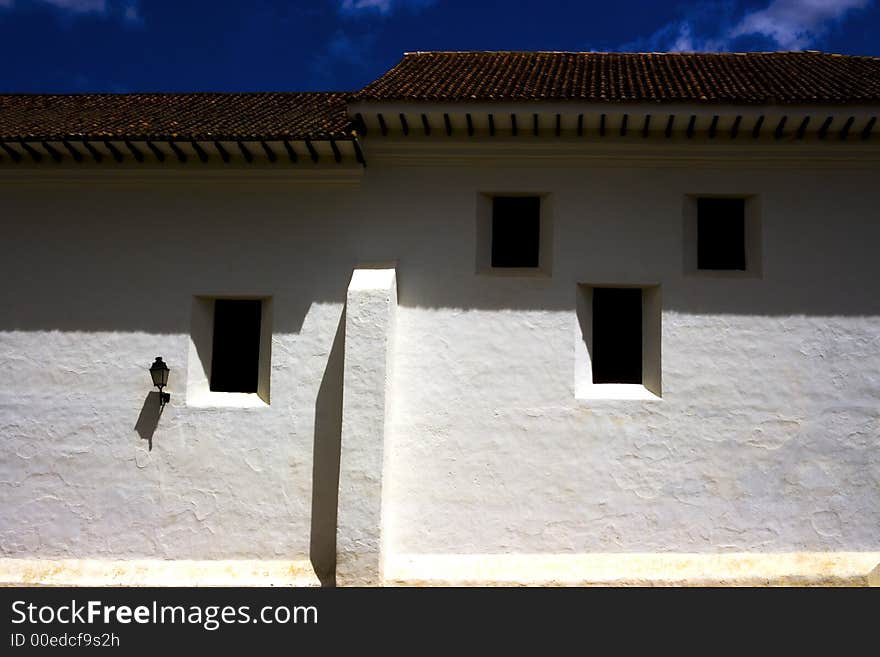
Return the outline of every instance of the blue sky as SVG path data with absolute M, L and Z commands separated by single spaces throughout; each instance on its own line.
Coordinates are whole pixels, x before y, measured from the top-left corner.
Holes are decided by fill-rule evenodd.
M 587 50 L 684 51 L 816 49 L 843 53 L 880 55 L 880 0 L 722 0 L 562 2 L 557 0 L 490 2 L 462 0 L 251 0 L 244 2 L 193 0 L 0 0 L 0 92 L 328 90 L 356 90 L 397 62 L 405 50 Z

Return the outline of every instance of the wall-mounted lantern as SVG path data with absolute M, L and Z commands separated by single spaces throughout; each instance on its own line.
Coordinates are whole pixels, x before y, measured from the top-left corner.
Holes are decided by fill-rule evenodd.
M 149 370 L 152 378 L 153 384 L 159 389 L 160 401 L 160 407 L 170 401 L 170 393 L 161 392 L 167 384 L 170 370 L 163 361 L 162 357 L 157 357 Z

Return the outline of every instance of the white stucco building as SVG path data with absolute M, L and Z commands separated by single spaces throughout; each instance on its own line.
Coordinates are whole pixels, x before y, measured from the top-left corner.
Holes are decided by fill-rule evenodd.
M 352 93 L 162 94 L 0 97 L 0 197 L 2 201 L 0 352 L 0 574 L 4 583 L 309 584 L 876 583 L 880 575 L 880 143 L 880 59 L 808 52 L 699 55 L 568 53 L 414 53 L 365 89 Z M 147 369 L 158 355 L 171 368 L 163 406 Z

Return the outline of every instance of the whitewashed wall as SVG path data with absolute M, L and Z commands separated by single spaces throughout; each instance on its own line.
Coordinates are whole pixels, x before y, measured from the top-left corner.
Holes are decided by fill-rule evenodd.
M 533 553 L 876 550 L 880 542 L 880 232 L 876 170 L 848 162 L 631 162 L 612 159 L 566 163 L 480 160 L 415 166 L 376 148 L 358 188 L 314 187 L 231 176 L 212 181 L 162 176 L 137 182 L 116 176 L 43 185 L 3 170 L 0 344 L 0 555 L 9 557 L 308 558 L 331 550 L 335 518 L 334 441 L 338 444 L 342 377 L 340 320 L 350 273 L 359 262 L 396 261 L 399 298 L 386 489 L 387 548 L 396 553 Z M 662 287 L 662 401 L 608 401 L 574 399 L 577 283 L 659 283 Z M 270 407 L 248 409 L 188 408 L 185 387 L 192 294 L 271 294 L 274 312 Z M 733 280 L 683 275 L 683 196 L 688 193 L 759 194 L 763 208 L 763 279 Z M 520 278 L 476 274 L 476 205 L 479 192 L 536 191 L 553 196 L 553 276 Z M 150 399 L 147 368 L 157 354 L 170 363 L 172 397 L 149 444 L 135 428 Z

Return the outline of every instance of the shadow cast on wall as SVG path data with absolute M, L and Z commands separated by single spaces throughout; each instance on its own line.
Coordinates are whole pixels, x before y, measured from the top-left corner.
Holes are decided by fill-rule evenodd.
M 151 391 L 147 395 L 134 428 L 139 435 L 141 439 L 148 442 L 148 448 L 151 452 L 153 444 L 153 438 L 163 411 L 164 407 L 160 402 L 160 393 L 156 391 Z
M 344 332 L 346 315 L 343 309 L 315 403 L 313 474 L 310 549 L 310 558 L 316 574 L 323 586 L 335 586 L 338 489 L 341 446 L 344 362 Z
M 271 295 L 276 332 L 297 334 L 312 303 L 343 303 L 352 269 L 362 262 L 397 260 L 399 273 L 399 302 L 402 307 L 574 311 L 577 284 L 637 283 L 662 285 L 664 310 L 692 314 L 711 313 L 755 315 L 880 315 L 876 281 L 876 245 L 880 240 L 880 227 L 864 197 L 865 177 L 852 174 L 836 178 L 833 195 L 804 174 L 791 177 L 763 203 L 763 279 L 733 280 L 686 275 L 682 266 L 685 245 L 680 194 L 662 178 L 641 180 L 642 193 L 632 195 L 626 172 L 605 172 L 605 183 L 541 183 L 558 190 L 552 236 L 553 270 L 550 277 L 515 277 L 477 274 L 475 264 L 476 241 L 475 186 L 494 187 L 492 175 L 504 176 L 505 188 L 535 187 L 534 172 L 486 172 L 487 181 L 477 182 L 467 170 L 440 189 L 429 171 L 408 173 L 408 192 L 420 200 L 418 220 L 413 219 L 413 205 L 394 201 L 402 183 L 392 177 L 372 181 L 372 192 L 320 194 L 278 189 L 265 190 L 256 209 L 251 195 L 234 186 L 157 187 L 142 191 L 134 204 L 130 191 L 108 184 L 91 189 L 61 188 L 35 199 L 33 189 L 7 190 L 9 207 L 28 219 L 4 224 L 3 290 L 0 330 L 129 331 L 188 335 L 193 295 Z M 170 237 L 158 252 L 143 243 L 144 224 Z M 753 182 L 754 189 L 766 188 L 767 182 Z

